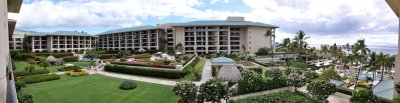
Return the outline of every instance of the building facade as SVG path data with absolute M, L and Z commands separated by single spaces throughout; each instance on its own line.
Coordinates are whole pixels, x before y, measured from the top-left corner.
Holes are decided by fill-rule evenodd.
M 15 33 L 9 41 L 10 41 L 10 50 L 15 51 L 22 51 L 23 49 L 23 44 L 24 36 L 22 35 L 15 35 Z
M 394 78 L 394 82 L 395 84 L 400 82 L 400 74 L 399 76 L 400 68 L 400 55 L 397 55 L 400 54 L 400 40 L 399 38 L 398 40 L 398 54 L 397 52 L 395 63 L 395 69 L 394 69 L 396 73 L 395 72 Z M 398 18 L 400 18 L 400 0 L 385 0 L 386 2 L 392 10 L 397 17 Z M 394 98 L 399 96 L 395 90 L 394 89 L 393 98 Z M 400 19 L 398 19 L 399 24 L 398 33 L 399 33 L 398 36 L 400 38 Z
M 86 33 L 74 31 L 56 31 L 58 32 L 50 33 L 33 33 L 27 37 L 30 41 L 30 50 L 33 52 L 78 52 L 90 50 L 94 50 L 96 45 L 96 39 L 97 37 Z
M 9 37 L 11 37 L 13 33 L 16 23 L 16 21 L 8 18 L 8 13 L 19 13 L 21 7 L 22 1 L 23 0 L 0 0 L 0 15 L 1 13 L 0 20 L 0 71 L 0 103 L 17 103 L 16 91 L 15 86 L 13 73 L 11 60 L 10 56 L 9 45 Z
M 245 21 L 243 17 L 228 17 L 227 20 L 211 21 L 196 21 L 184 23 L 175 23 L 152 26 L 146 26 L 120 29 L 108 31 L 98 34 L 99 38 L 99 49 L 110 50 L 158 50 L 161 45 L 165 45 L 167 49 L 173 49 L 186 53 L 255 53 L 260 48 L 264 47 L 271 48 L 271 44 L 270 39 L 264 36 L 267 30 L 271 30 L 273 34 L 278 26 L 277 26 L 256 22 Z

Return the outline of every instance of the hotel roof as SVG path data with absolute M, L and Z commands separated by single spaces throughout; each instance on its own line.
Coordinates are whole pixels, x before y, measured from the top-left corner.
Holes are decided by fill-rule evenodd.
M 267 24 L 259 22 L 245 21 L 234 21 L 218 20 L 210 20 L 206 21 L 195 21 L 183 23 L 177 23 L 170 26 L 177 26 L 175 27 L 184 26 L 257 26 L 266 27 L 275 28 L 279 28 L 278 26 Z
M 117 33 L 125 32 L 138 31 L 144 30 L 157 29 L 157 27 L 149 25 L 147 25 L 145 26 L 131 27 L 127 28 L 117 29 L 111 30 L 97 34 L 98 35 L 110 34 Z
M 55 35 L 59 35 L 74 36 L 96 36 L 94 35 L 88 34 L 83 32 L 73 31 L 57 31 L 55 32 L 50 33 L 42 32 L 33 32 L 29 35 L 32 36 L 40 36 Z

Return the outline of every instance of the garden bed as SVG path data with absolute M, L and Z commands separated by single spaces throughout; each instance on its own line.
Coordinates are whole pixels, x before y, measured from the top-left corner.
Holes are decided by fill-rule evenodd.
M 317 103 L 317 102 L 299 93 L 295 92 L 288 91 L 284 91 L 282 92 L 274 93 L 258 96 L 247 97 L 247 98 L 237 100 L 230 102 L 233 103 Z
M 156 63 L 142 62 L 112 62 L 112 64 L 124 65 L 133 66 L 139 66 L 150 67 L 165 68 L 171 69 L 175 69 L 176 65 L 165 65 Z

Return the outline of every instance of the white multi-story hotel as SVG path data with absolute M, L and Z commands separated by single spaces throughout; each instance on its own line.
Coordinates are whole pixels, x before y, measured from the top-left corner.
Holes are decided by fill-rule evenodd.
M 24 35 L 17 35 L 16 34 L 12 35 L 12 38 L 10 38 L 9 42 L 10 40 L 10 50 L 15 51 L 19 51 L 23 50 L 23 43 Z
M 33 33 L 30 35 L 28 37 L 31 43 L 31 51 L 34 52 L 77 52 L 82 51 L 91 50 L 95 49 L 96 40 L 96 36 L 91 35 L 86 33 L 74 31 L 56 31 L 58 32 L 48 33 Z
M 221 52 L 230 53 L 255 53 L 259 48 L 266 47 L 270 48 L 271 44 L 270 39 L 264 36 L 267 30 L 271 30 L 273 34 L 278 26 L 276 26 L 258 22 L 245 21 L 243 17 L 228 17 L 227 20 L 201 21 L 196 21 L 184 23 L 175 23 L 153 26 L 145 26 L 112 30 L 98 34 L 99 38 L 99 49 L 114 50 L 121 50 L 125 49 L 130 50 L 138 50 L 142 49 L 155 50 L 159 49 L 160 42 L 159 41 L 160 37 L 165 39 L 168 48 L 174 48 L 178 45 L 182 45 L 183 49 L 182 52 L 187 53 L 223 53 Z

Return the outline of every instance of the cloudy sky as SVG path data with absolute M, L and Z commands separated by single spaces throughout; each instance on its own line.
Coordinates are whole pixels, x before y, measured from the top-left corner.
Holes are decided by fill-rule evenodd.
M 384 0 L 24 0 L 20 14 L 10 14 L 10 18 L 17 19 L 17 29 L 30 30 L 49 32 L 60 30 L 70 30 L 85 31 L 92 34 L 96 34 L 105 31 L 118 28 L 147 25 L 153 25 L 161 23 L 180 22 L 186 22 L 196 20 L 222 20 L 229 16 L 243 16 L 249 21 L 253 21 L 276 25 L 281 27 L 277 31 L 277 42 L 287 37 L 293 37 L 295 32 L 303 29 L 311 38 L 307 41 L 311 44 L 331 44 L 336 43 L 340 44 L 349 43 L 353 43 L 358 39 L 366 39 L 367 45 L 388 46 L 392 46 L 397 44 L 397 38 L 396 34 L 398 26 L 398 21 L 396 17 Z

